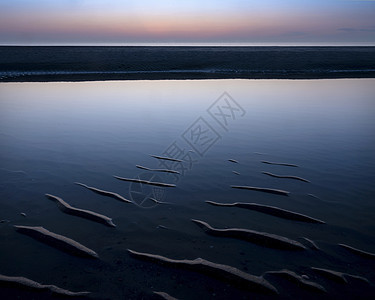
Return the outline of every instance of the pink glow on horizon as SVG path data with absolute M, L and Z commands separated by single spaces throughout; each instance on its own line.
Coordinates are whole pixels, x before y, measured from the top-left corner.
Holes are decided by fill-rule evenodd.
M 258 40 L 265 41 L 277 38 L 281 41 L 291 39 L 302 41 L 318 39 L 320 37 L 322 41 L 329 40 L 333 37 L 342 37 L 349 34 L 344 30 L 340 31 L 340 28 L 354 28 L 371 27 L 373 22 L 368 19 L 349 18 L 351 16 L 335 15 L 329 16 L 322 14 L 302 12 L 298 14 L 294 11 L 285 11 L 281 12 L 271 10 L 264 14 L 255 13 L 213 12 L 209 14 L 182 14 L 176 15 L 150 12 L 141 14 L 126 14 L 119 12 L 104 13 L 96 12 L 91 12 L 87 14 L 78 13 L 62 13 L 56 12 L 44 15 L 28 14 L 24 12 L 19 13 L 17 18 L 11 15 L 7 15 L 0 17 L 0 33 L 11 37 L 24 36 L 36 40 L 93 40 L 107 42 L 141 41 L 148 40 L 217 41 L 249 41 Z M 357 32 L 358 36 L 365 34 L 370 35 L 370 31 Z

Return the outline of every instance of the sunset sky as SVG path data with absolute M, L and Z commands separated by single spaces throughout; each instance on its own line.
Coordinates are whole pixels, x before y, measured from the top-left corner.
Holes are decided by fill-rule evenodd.
M 155 1 L 147 0 L 121 1 L 109 0 L 105 1 L 93 0 L 0 0 L 0 44 L 100 44 L 165 43 L 200 43 L 299 44 L 351 44 L 362 43 L 375 45 L 375 0 L 258 0 L 161 0 Z

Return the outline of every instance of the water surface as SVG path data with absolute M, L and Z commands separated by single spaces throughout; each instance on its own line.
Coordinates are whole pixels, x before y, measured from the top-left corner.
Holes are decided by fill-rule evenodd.
M 152 297 L 152 291 L 161 290 L 181 299 L 206 298 L 224 299 L 233 298 L 244 299 L 259 295 L 197 273 L 169 268 L 130 258 L 126 249 L 158 254 L 177 259 L 193 259 L 201 257 L 214 262 L 233 266 L 251 274 L 260 275 L 267 271 L 289 269 L 299 274 L 306 274 L 327 289 L 329 296 L 359 295 L 368 296 L 374 292 L 372 288 L 352 283 L 342 286 L 314 274 L 309 267 L 320 267 L 365 277 L 375 283 L 374 262 L 355 255 L 336 245 L 342 243 L 375 253 L 374 231 L 375 227 L 374 183 L 375 179 L 375 91 L 373 79 L 347 80 L 215 80 L 193 81 L 145 81 L 58 83 L 1 83 L 0 88 L 0 185 L 0 220 L 10 220 L 0 224 L 0 274 L 26 277 L 47 284 L 54 284 L 74 291 L 88 290 L 93 292 L 93 297 L 114 299 Z M 303 236 L 315 241 L 321 251 L 308 250 L 300 253 L 272 249 L 233 239 L 208 236 L 192 222 L 191 218 L 203 220 L 218 228 L 238 227 L 278 234 L 296 240 Z M 97 252 L 101 259 L 97 261 L 76 258 L 16 232 L 11 225 L 42 226 L 52 231 L 71 237 Z M 300 223 L 237 208 L 224 208 L 209 206 L 207 200 L 219 202 L 252 202 L 275 206 L 305 214 L 326 221 L 324 225 Z M 61 197 L 73 206 L 92 210 L 114 218 L 115 229 L 62 213 L 53 202 L 44 197 L 45 192 Z M 282 297 L 316 297 L 286 281 L 275 283 Z M 73 183 L 78 182 L 121 194 L 135 203 L 127 204 L 91 192 Z M 291 192 L 288 197 L 257 192 L 231 189 L 230 185 L 247 185 L 280 189 Z M 151 187 L 117 180 L 112 175 L 177 184 L 176 188 Z M 150 172 L 136 168 L 136 164 L 152 168 L 171 168 L 181 171 L 180 175 Z M 308 179 L 310 183 L 266 176 L 263 171 L 284 175 L 293 175 Z M 183 159 L 184 163 L 159 161 L 150 154 Z M 299 167 L 289 167 L 265 164 L 261 161 L 292 163 Z M 26 298 L 31 295 L 6 289 L 4 293 L 15 293 Z M 150 197 L 170 204 L 157 205 Z

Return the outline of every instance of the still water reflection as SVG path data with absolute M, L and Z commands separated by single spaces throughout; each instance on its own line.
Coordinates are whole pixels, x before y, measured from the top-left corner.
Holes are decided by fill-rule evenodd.
M 10 220 L 0 225 L 0 257 L 1 273 L 26 276 L 45 282 L 92 290 L 102 297 L 120 298 L 131 292 L 118 283 L 112 290 L 110 280 L 130 271 L 122 265 L 115 267 L 118 259 L 130 260 L 124 251 L 128 248 L 183 258 L 201 257 L 247 269 L 253 274 L 285 268 L 296 270 L 309 266 L 328 267 L 371 278 L 369 267 L 349 257 L 356 266 L 348 267 L 346 253 L 337 252 L 333 245 L 343 242 L 374 253 L 375 207 L 374 203 L 375 185 L 375 88 L 373 79 L 355 80 L 234 80 L 49 83 L 12 83 L 0 85 L 0 185 L 0 220 Z M 200 218 L 217 227 L 239 227 L 275 233 L 294 238 L 305 236 L 321 242 L 335 262 L 325 257 L 276 255 L 238 242 L 210 238 L 207 246 L 203 232 L 190 222 L 190 218 Z M 14 232 L 13 224 L 40 226 L 71 236 L 95 249 L 102 258 L 101 265 L 77 262 Z M 212 208 L 204 203 L 208 200 L 222 202 L 255 202 L 300 212 L 327 221 L 325 227 L 297 225 L 247 212 Z M 118 226 L 115 231 L 61 214 L 53 203 L 44 197 L 45 192 L 57 195 L 76 206 L 110 215 Z M 133 207 L 93 193 L 73 183 L 78 182 L 120 194 L 139 205 Z M 285 190 L 291 192 L 288 198 L 257 192 L 230 189 L 230 185 L 247 185 Z M 112 175 L 176 184 L 176 188 L 163 188 L 116 180 Z M 137 296 L 149 293 L 151 287 L 125 281 Z M 297 176 L 308 179 L 310 183 L 266 176 L 263 172 Z M 174 169 L 181 173 L 153 172 L 138 168 L 136 164 L 153 169 Z M 264 164 L 262 160 L 297 164 L 297 168 Z M 250 253 L 264 256 L 264 260 L 242 260 Z M 174 157 L 184 162 L 155 159 L 149 155 Z M 74 281 L 82 275 L 73 266 L 77 263 L 88 280 Z M 188 289 L 182 289 L 177 296 L 188 299 L 191 295 Z M 201 288 L 195 291 L 204 298 L 207 291 Z M 138 270 L 134 276 L 139 280 L 144 274 Z M 36 270 L 55 274 L 50 278 Z M 153 285 L 167 286 L 155 279 Z M 19 212 L 26 212 L 27 218 L 22 217 Z M 164 227 L 174 230 L 161 232 Z M 156 201 L 168 202 L 165 206 Z

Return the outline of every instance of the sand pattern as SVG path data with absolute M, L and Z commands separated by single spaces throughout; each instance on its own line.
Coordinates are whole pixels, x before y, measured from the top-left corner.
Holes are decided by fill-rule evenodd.
M 47 244 L 54 247 L 58 249 L 69 253 L 75 255 L 84 257 L 97 258 L 99 257 L 96 252 L 84 246 L 76 241 L 69 238 L 68 237 L 51 232 L 46 229 L 42 227 L 33 227 L 27 226 L 13 225 L 17 232 L 27 235 L 37 240 Z
M 232 207 L 237 207 L 257 211 L 266 214 L 272 215 L 277 217 L 286 219 L 291 220 L 303 222 L 312 223 L 324 224 L 325 222 L 321 220 L 310 217 L 306 215 L 279 208 L 278 207 L 263 205 L 255 203 L 244 203 L 240 202 L 230 203 L 219 203 L 211 201 L 207 201 L 205 202 L 213 206 Z
M 293 167 L 298 167 L 298 165 L 288 163 L 278 162 L 262 161 L 261 161 L 262 163 L 272 165 L 284 166 Z
M 312 267 L 311 269 L 316 272 L 323 276 L 332 280 L 339 283 L 343 283 L 347 284 L 348 283 L 346 279 L 343 275 L 343 273 L 331 270 L 319 268 Z
M 110 227 L 116 227 L 116 226 L 112 221 L 112 219 L 108 217 L 98 213 L 87 210 L 75 208 L 71 206 L 62 199 L 56 196 L 50 194 L 46 194 L 46 197 L 51 200 L 52 200 L 57 203 L 58 208 L 63 212 L 67 214 L 72 215 L 83 218 L 100 223 L 106 225 Z
M 266 271 L 260 276 L 253 275 L 229 265 L 215 263 L 201 258 L 180 260 L 149 253 L 139 252 L 128 249 L 128 253 L 134 258 L 154 262 L 162 265 L 200 273 L 223 281 L 229 286 L 233 284 L 243 290 L 274 296 L 278 294 L 286 280 L 296 285 L 296 287 L 311 293 L 327 293 L 327 288 L 311 280 L 306 274 L 300 275 L 292 270 L 284 269 L 277 271 Z M 319 254 L 323 252 L 314 241 L 306 237 L 300 237 L 298 241 L 280 235 L 241 228 L 216 228 L 204 221 L 196 219 L 190 219 L 207 234 L 218 237 L 237 239 L 255 244 L 262 247 L 277 249 L 277 253 L 283 253 L 279 250 L 296 251 L 293 255 Z M 42 227 L 36 227 L 16 225 L 13 227 L 20 233 L 24 234 L 64 252 L 81 257 L 100 258 L 96 252 L 69 238 L 49 231 Z M 223 207 L 237 207 L 292 221 L 316 224 L 325 224 L 324 221 L 296 212 L 283 209 L 278 207 L 254 203 L 237 202 L 231 203 L 222 203 L 211 201 L 205 201 L 209 205 Z M 58 295 L 67 296 L 87 296 L 90 292 L 72 292 L 53 285 L 43 285 L 23 277 L 11 277 L 0 275 L 0 284 L 13 286 L 21 288 L 26 287 L 37 290 L 46 290 Z M 60 210 L 65 213 L 94 221 L 112 227 L 116 227 L 111 218 L 91 211 L 73 207 L 59 197 L 46 193 L 47 198 L 55 202 Z M 345 284 L 355 281 L 371 285 L 368 279 L 363 277 L 322 268 L 310 267 L 311 272 L 338 283 Z M 135 203 L 116 193 L 89 186 L 79 182 L 74 183 L 102 196 L 112 198 L 124 203 Z M 177 187 L 173 184 L 132 178 L 125 178 L 114 176 L 117 180 L 154 186 L 164 188 Z M 230 188 L 250 190 L 279 195 L 288 196 L 289 192 L 284 190 L 259 187 L 232 185 Z M 339 245 L 355 254 L 366 258 L 373 259 L 375 254 L 360 250 L 344 244 Z M 278 175 L 268 172 L 262 172 L 271 177 L 290 179 L 306 182 L 310 181 L 300 177 L 291 175 Z M 167 169 L 155 169 L 137 165 L 135 166 L 140 169 L 152 172 L 159 172 L 175 174 L 179 174 L 178 171 Z M 153 293 L 166 300 L 177 299 L 164 292 L 154 291 Z M 156 228 L 161 229 L 167 233 L 172 232 L 175 228 L 157 224 Z M 261 161 L 266 164 L 294 167 L 299 167 L 292 164 Z M 157 205 L 172 204 L 149 196 L 148 198 Z M 178 162 L 183 161 L 161 156 L 151 155 L 157 159 Z M 233 159 L 228 159 L 232 163 L 239 163 Z M 237 171 L 232 171 L 235 175 L 241 175 Z M 312 279 L 318 276 L 311 276 Z
M 45 291 L 45 290 L 49 291 L 54 294 L 62 296 L 76 297 L 80 297 L 89 295 L 91 293 L 86 291 L 80 292 L 74 292 L 64 289 L 61 288 L 54 285 L 44 285 L 24 277 L 13 277 L 7 276 L 0 274 L 0 285 L 7 286 L 12 286 L 31 289 L 39 291 Z
M 316 244 L 315 242 L 310 239 L 305 237 L 301 237 L 300 239 L 302 239 L 308 246 L 310 248 L 314 250 L 320 250 L 320 249 Z
M 310 181 L 306 179 L 296 176 L 288 175 L 278 175 L 268 172 L 262 172 L 263 174 L 273 177 L 277 178 L 292 179 L 301 181 L 309 183 Z
M 279 195 L 288 196 L 290 192 L 282 190 L 276 189 L 259 187 L 247 186 L 243 186 L 231 185 L 231 188 L 240 189 L 250 190 L 255 191 L 267 193 L 275 194 Z
M 166 300 L 179 300 L 176 298 L 171 296 L 167 293 L 163 292 L 159 292 L 155 291 L 153 293 L 160 296 L 162 298 Z
M 214 228 L 204 221 L 192 219 L 192 221 L 205 231 L 208 234 L 215 236 L 235 238 L 247 241 L 263 246 L 273 248 L 288 250 L 307 250 L 302 244 L 298 242 L 285 237 L 273 234 L 251 230 L 239 228 L 220 229 Z
M 371 259 L 375 259 L 375 254 L 355 248 L 345 244 L 340 244 L 338 245 L 352 252 L 353 253 L 365 258 Z
M 171 205 L 171 203 L 169 202 L 160 201 L 152 197 L 150 197 L 148 198 L 156 204 L 159 204 L 164 205 L 162 204 L 166 205 L 164 204 L 168 205 Z
M 182 160 L 173 158 L 160 156 L 156 155 L 151 155 L 151 157 L 161 160 L 165 160 L 175 162 L 182 162 Z
M 145 180 L 129 178 L 125 178 L 117 176 L 114 176 L 114 178 L 115 178 L 122 181 L 132 182 L 137 183 L 150 185 L 162 187 L 176 187 L 176 185 L 175 184 L 171 184 L 158 182 L 153 182 Z
M 128 249 L 128 252 L 134 257 L 145 260 L 151 261 L 165 265 L 192 270 L 225 280 L 226 281 L 238 284 L 242 287 L 256 290 L 257 291 L 273 294 L 277 294 L 278 293 L 275 287 L 271 285 L 268 281 L 263 278 L 246 273 L 236 268 L 226 265 L 218 264 L 199 258 L 192 260 L 178 260 L 172 259 L 158 255 L 146 253 L 138 252 Z
M 153 172 L 172 173 L 170 174 L 180 174 L 180 172 L 175 170 L 165 169 L 154 169 L 146 167 L 140 165 L 136 165 L 137 168 Z
M 344 284 L 348 284 L 348 280 L 346 279 L 358 280 L 364 283 L 369 284 L 369 280 L 363 277 L 349 274 L 332 270 L 321 268 L 312 267 L 311 269 L 317 273 L 325 277 L 338 283 Z
M 122 202 L 128 203 L 132 203 L 133 202 L 116 193 L 111 192 L 102 190 L 97 188 L 88 186 L 82 183 L 76 182 L 74 183 L 76 184 L 92 191 L 98 194 L 109 197 L 113 198 Z
M 268 277 L 269 275 L 284 278 L 291 282 L 296 283 L 299 287 L 309 291 L 321 292 L 325 293 L 327 292 L 325 288 L 317 283 L 307 280 L 301 276 L 292 271 L 283 269 L 285 270 L 275 271 L 269 271 L 264 273 L 263 275 L 264 277 Z

